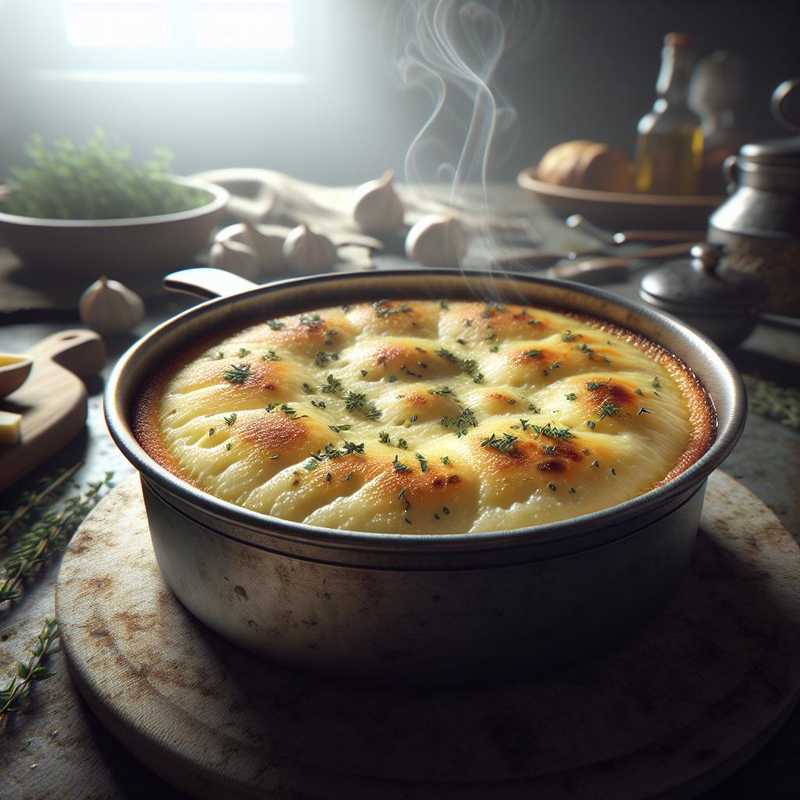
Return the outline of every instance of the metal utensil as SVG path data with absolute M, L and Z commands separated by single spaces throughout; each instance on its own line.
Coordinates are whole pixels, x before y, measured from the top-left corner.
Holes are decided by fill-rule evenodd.
M 693 241 L 697 239 L 699 235 L 698 231 L 682 230 L 630 230 L 615 232 L 608 231 L 592 223 L 580 214 L 573 214 L 566 218 L 566 225 L 572 229 L 581 231 L 607 246 L 612 248 L 627 244 L 646 244 Z
M 639 260 L 647 261 L 655 260 L 687 254 L 695 242 L 690 241 L 654 247 L 624 256 L 619 253 L 611 255 L 604 249 L 589 251 L 575 251 L 521 250 L 507 256 L 498 257 L 493 261 L 496 265 L 508 268 L 514 268 L 544 266 L 560 261 L 578 261 L 589 258 L 593 259 L 606 257 L 630 263 Z

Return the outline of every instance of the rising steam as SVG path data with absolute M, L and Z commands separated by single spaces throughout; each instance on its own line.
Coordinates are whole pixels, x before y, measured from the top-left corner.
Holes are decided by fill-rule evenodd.
M 399 68 L 404 85 L 424 89 L 433 101 L 432 113 L 410 145 L 405 160 L 406 179 L 411 183 L 448 181 L 451 185 L 454 197 L 465 184 L 486 184 L 491 164 L 513 149 L 518 132 L 516 111 L 497 85 L 497 68 L 503 58 L 507 58 L 531 27 L 535 4 L 449 0 L 413 0 L 405 5 L 401 19 Z
M 406 86 L 425 90 L 432 100 L 432 112 L 410 144 L 405 159 L 405 180 L 415 187 L 426 184 L 449 184 L 451 205 L 464 209 L 490 211 L 486 187 L 493 169 L 512 153 L 519 134 L 517 114 L 498 84 L 498 66 L 508 63 L 509 57 L 520 43 L 530 43 L 530 34 L 545 5 L 532 2 L 441 0 L 408 0 L 403 7 L 397 39 L 400 49 L 398 60 L 401 78 Z M 492 239 L 487 226 L 481 233 L 483 237 Z

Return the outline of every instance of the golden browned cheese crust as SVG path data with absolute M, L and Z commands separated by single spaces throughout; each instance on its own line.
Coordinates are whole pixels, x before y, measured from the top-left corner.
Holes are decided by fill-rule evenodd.
M 710 402 L 696 378 L 677 358 L 645 339 L 603 321 L 542 308 L 453 301 L 392 300 L 328 309 L 262 322 L 179 355 L 144 387 L 135 411 L 135 432 L 144 449 L 163 466 L 208 493 L 244 507 L 289 520 L 337 529 L 386 533 L 448 534 L 521 528 L 569 518 L 616 505 L 675 477 L 700 457 L 714 438 L 715 420 Z

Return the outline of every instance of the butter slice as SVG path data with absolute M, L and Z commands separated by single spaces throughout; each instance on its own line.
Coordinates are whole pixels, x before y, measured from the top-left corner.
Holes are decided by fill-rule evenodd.
M 5 411 L 0 411 L 0 445 L 9 444 L 15 444 L 19 441 L 20 435 L 20 427 L 22 416 L 16 413 Z

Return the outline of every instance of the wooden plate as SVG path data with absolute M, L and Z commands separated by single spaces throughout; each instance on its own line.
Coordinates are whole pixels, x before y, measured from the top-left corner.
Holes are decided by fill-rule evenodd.
M 567 187 L 541 181 L 536 178 L 536 167 L 529 167 L 520 172 L 517 179 L 518 185 L 536 198 L 557 215 L 562 216 L 579 213 L 595 224 L 615 230 L 640 228 L 656 230 L 675 229 L 703 230 L 707 227 L 709 215 L 725 200 L 723 196 L 689 195 L 664 195 L 610 192 Z

